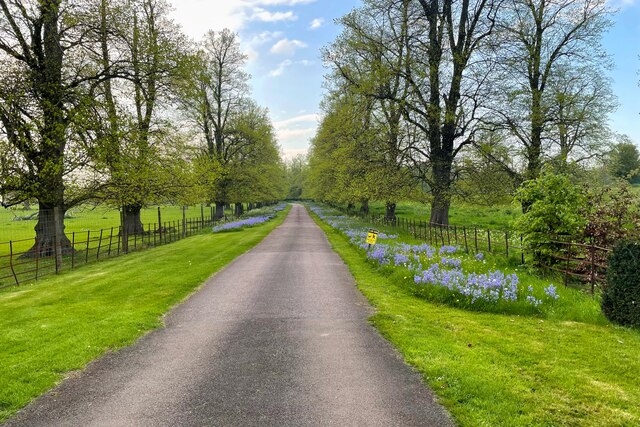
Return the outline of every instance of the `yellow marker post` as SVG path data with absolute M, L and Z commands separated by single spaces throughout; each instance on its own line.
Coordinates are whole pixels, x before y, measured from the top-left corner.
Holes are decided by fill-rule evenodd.
M 378 235 L 378 231 L 373 229 L 370 229 L 368 232 L 367 236 L 366 243 L 370 245 L 375 245 L 377 241 Z

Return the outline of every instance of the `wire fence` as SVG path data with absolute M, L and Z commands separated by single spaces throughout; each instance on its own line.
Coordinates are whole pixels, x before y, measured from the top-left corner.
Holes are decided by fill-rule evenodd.
M 397 216 L 393 219 L 387 218 L 383 215 L 366 215 L 360 217 L 367 222 L 399 230 L 419 240 L 425 241 L 432 245 L 451 245 L 460 247 L 467 253 L 475 253 L 483 252 L 508 258 L 516 257 L 522 265 L 527 262 L 527 248 L 522 236 L 507 229 L 502 230 L 473 226 L 462 226 L 447 224 L 437 224 L 426 221 L 418 221 Z M 556 251 L 544 260 L 541 267 L 546 270 L 562 275 L 565 286 L 576 284 L 586 287 L 593 294 L 597 289 L 605 284 L 608 258 L 612 249 L 598 246 L 590 242 L 573 241 L 569 240 L 561 241 L 554 240 L 549 242 L 557 247 Z
M 163 220 L 161 208 L 157 209 L 157 221 L 143 224 L 137 216 L 133 222 L 122 210 L 120 214 L 120 225 L 92 230 L 64 232 L 63 214 L 57 210 L 41 211 L 36 228 L 36 237 L 21 239 L 0 243 L 0 288 L 27 283 L 48 275 L 72 269 L 107 258 L 171 243 L 193 235 L 219 224 L 236 218 L 232 215 L 225 215 L 221 218 L 216 218 L 214 212 L 201 206 L 199 216 L 187 216 L 187 209 L 182 207 L 182 217 L 178 219 Z

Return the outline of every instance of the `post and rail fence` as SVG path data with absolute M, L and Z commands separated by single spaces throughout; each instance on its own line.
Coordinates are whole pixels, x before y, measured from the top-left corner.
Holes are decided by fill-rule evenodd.
M 521 264 L 525 264 L 527 249 L 522 236 L 507 229 L 500 230 L 474 226 L 464 226 L 449 224 L 439 224 L 396 216 L 392 219 L 387 218 L 383 215 L 371 215 L 357 215 L 364 221 L 402 231 L 416 239 L 438 246 L 450 245 L 461 247 L 467 254 L 483 252 L 508 257 L 516 257 Z M 587 286 L 588 292 L 595 293 L 596 289 L 605 283 L 608 256 L 612 249 L 597 246 L 591 242 L 587 243 L 571 241 L 549 241 L 558 246 L 558 252 L 550 257 L 541 267 L 562 276 L 565 287 L 575 283 Z
M 221 218 L 216 218 L 212 209 L 210 215 L 205 215 L 204 207 L 200 209 L 200 216 L 187 218 L 185 209 L 182 209 L 182 218 L 169 221 L 162 221 L 160 209 L 158 207 L 158 222 L 144 224 L 137 232 L 129 233 L 124 225 L 126 219 L 122 211 L 119 226 L 93 230 L 65 232 L 59 219 L 60 212 L 53 212 L 54 224 L 59 224 L 44 232 L 45 239 L 32 238 L 11 240 L 0 244 L 0 288 L 18 285 L 33 281 L 45 276 L 77 268 L 78 266 L 127 253 L 171 243 L 193 235 L 205 229 L 236 218 L 225 215 Z

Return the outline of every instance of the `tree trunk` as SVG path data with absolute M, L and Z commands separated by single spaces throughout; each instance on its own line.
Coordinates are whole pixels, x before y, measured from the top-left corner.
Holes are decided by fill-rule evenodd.
M 225 203 L 220 201 L 216 201 L 215 204 L 215 218 L 219 220 L 220 219 L 224 217 L 224 211 Z
M 369 213 L 369 200 L 367 199 L 363 199 L 361 202 L 361 203 L 360 213 L 363 215 L 368 215 Z
M 435 224 L 449 225 L 449 211 L 451 199 L 451 163 L 445 159 L 435 161 L 433 166 L 432 175 L 433 186 L 432 191 L 433 198 L 431 208 L 430 223 Z
M 123 207 L 124 211 L 124 218 L 123 224 L 124 230 L 128 236 L 144 233 L 144 226 L 141 220 L 141 211 L 142 207 L 139 205 L 127 205 Z
M 394 202 L 387 201 L 386 204 L 386 208 L 385 219 L 391 221 L 395 220 L 396 216 L 395 213 L 396 207 L 396 203 Z
M 355 206 L 354 203 L 350 202 L 349 201 L 347 208 L 347 210 L 349 213 L 355 210 Z
M 241 216 L 244 212 L 244 207 L 242 203 L 235 203 L 235 216 L 237 217 Z
M 57 225 L 54 213 L 55 206 L 39 201 L 39 208 L 38 221 L 34 229 L 36 233 L 35 244 L 24 254 L 20 257 L 26 258 L 45 257 L 50 257 L 55 255 L 55 243 L 56 239 L 55 232 L 56 228 L 63 231 L 59 239 L 62 255 L 67 255 L 71 253 L 73 249 L 70 241 L 64 232 L 64 209 L 60 206 L 58 206 L 60 213 L 57 219 Z
M 254 209 L 254 205 L 253 203 L 249 203 L 248 206 L 247 210 L 250 211 Z
M 435 194 L 432 202 L 431 209 L 430 223 L 435 224 L 449 225 L 449 219 L 450 197 Z

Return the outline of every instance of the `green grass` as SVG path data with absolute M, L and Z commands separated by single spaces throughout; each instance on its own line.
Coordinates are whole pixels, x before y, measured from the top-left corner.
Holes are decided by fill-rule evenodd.
M 487 252 L 486 240 L 479 242 L 479 251 L 485 256 L 482 261 L 476 260 L 474 256 L 463 254 L 464 246 L 461 239 L 455 241 L 452 237 L 450 244 L 462 247 L 462 252 L 455 257 L 461 259 L 464 271 L 482 274 L 498 270 L 506 274 L 515 274 L 519 277 L 520 287 L 523 291 L 530 285 L 534 290 L 533 294 L 537 299 L 545 300 L 544 288 L 553 282 L 560 297 L 558 301 L 546 303 L 541 308 L 535 308 L 523 301 L 509 303 L 502 301 L 497 304 L 486 304 L 476 303 L 472 305 L 466 300 L 458 300 L 455 295 L 442 288 L 413 286 L 413 292 L 420 297 L 439 303 L 445 303 L 459 308 L 500 313 L 534 315 L 550 319 L 576 321 L 597 324 L 607 324 L 608 322 L 600 310 L 598 294 L 594 298 L 588 291 L 589 287 L 579 283 L 571 283 L 569 287 L 562 286 L 563 278 L 554 273 L 550 274 L 535 270 L 529 270 L 526 265 L 521 265 L 521 251 L 512 248 L 509 258 L 504 255 L 504 243 L 499 241 L 492 245 L 494 253 Z M 379 224 L 374 227 L 387 234 L 399 235 L 392 242 L 402 242 L 410 244 L 424 244 L 424 240 L 416 239 L 404 229 Z M 388 274 L 396 269 L 400 282 L 413 283 L 413 273 L 400 267 L 384 267 Z M 372 226 L 368 221 L 355 217 L 351 217 L 346 220 L 351 228 L 365 230 Z M 324 214 L 329 215 L 340 215 L 339 211 L 324 208 Z M 423 264 L 425 269 L 439 258 L 436 254 L 436 259 Z M 439 247 L 438 242 L 433 241 L 432 246 Z M 390 243 L 382 238 L 379 243 Z M 470 242 L 470 253 L 475 252 Z
M 14 221 L 15 216 L 24 217 L 37 212 L 37 206 L 28 211 L 17 209 L 0 209 L 0 254 L 8 253 L 8 245 L 3 243 L 13 240 L 29 240 L 14 244 L 14 250 L 18 252 L 29 249 L 32 245 L 35 234 L 34 228 L 38 220 L 28 220 Z M 69 210 L 67 214 L 70 218 L 65 219 L 65 233 L 70 236 L 71 232 L 81 232 L 94 231 L 102 229 L 116 228 L 120 226 L 120 214 L 118 210 L 106 207 L 93 207 L 86 205 Z M 182 206 L 160 206 L 162 222 L 178 221 L 182 219 Z M 143 224 L 153 224 L 158 222 L 158 207 L 150 207 L 142 210 L 141 217 Z M 200 218 L 201 212 L 200 205 L 188 207 L 186 211 L 187 218 Z M 204 207 L 204 217 L 210 216 L 210 208 Z
M 282 221 L 289 209 L 278 214 L 277 218 L 262 225 L 233 232 L 199 235 L 168 245 L 106 261 L 29 285 L 0 291 L 0 404 L 0 422 L 61 381 L 67 372 L 82 369 L 90 361 L 108 351 L 129 345 L 142 335 L 162 324 L 161 315 L 192 293 L 210 276 L 238 256 L 257 244 Z
M 454 202 L 451 207 L 450 212 L 450 222 L 452 225 L 467 226 L 476 226 L 484 228 L 501 229 L 510 228 L 511 223 L 521 214 L 521 208 L 516 205 L 506 205 L 490 207 L 464 204 L 465 203 Z M 419 221 L 428 221 L 430 217 L 430 205 L 418 202 L 406 201 L 402 202 L 398 202 L 396 209 L 396 215 L 403 218 Z M 381 202 L 370 202 L 370 213 L 377 215 L 384 215 L 385 211 L 385 203 Z
M 416 296 L 401 273 L 374 267 L 344 236 L 317 219 L 333 246 L 350 268 L 359 288 L 377 310 L 371 321 L 385 337 L 397 347 L 407 361 L 418 370 L 459 424 L 465 426 L 640 426 L 640 380 L 640 332 L 613 326 L 605 322 L 597 324 L 563 320 L 564 315 L 548 318 L 469 311 L 431 302 Z

